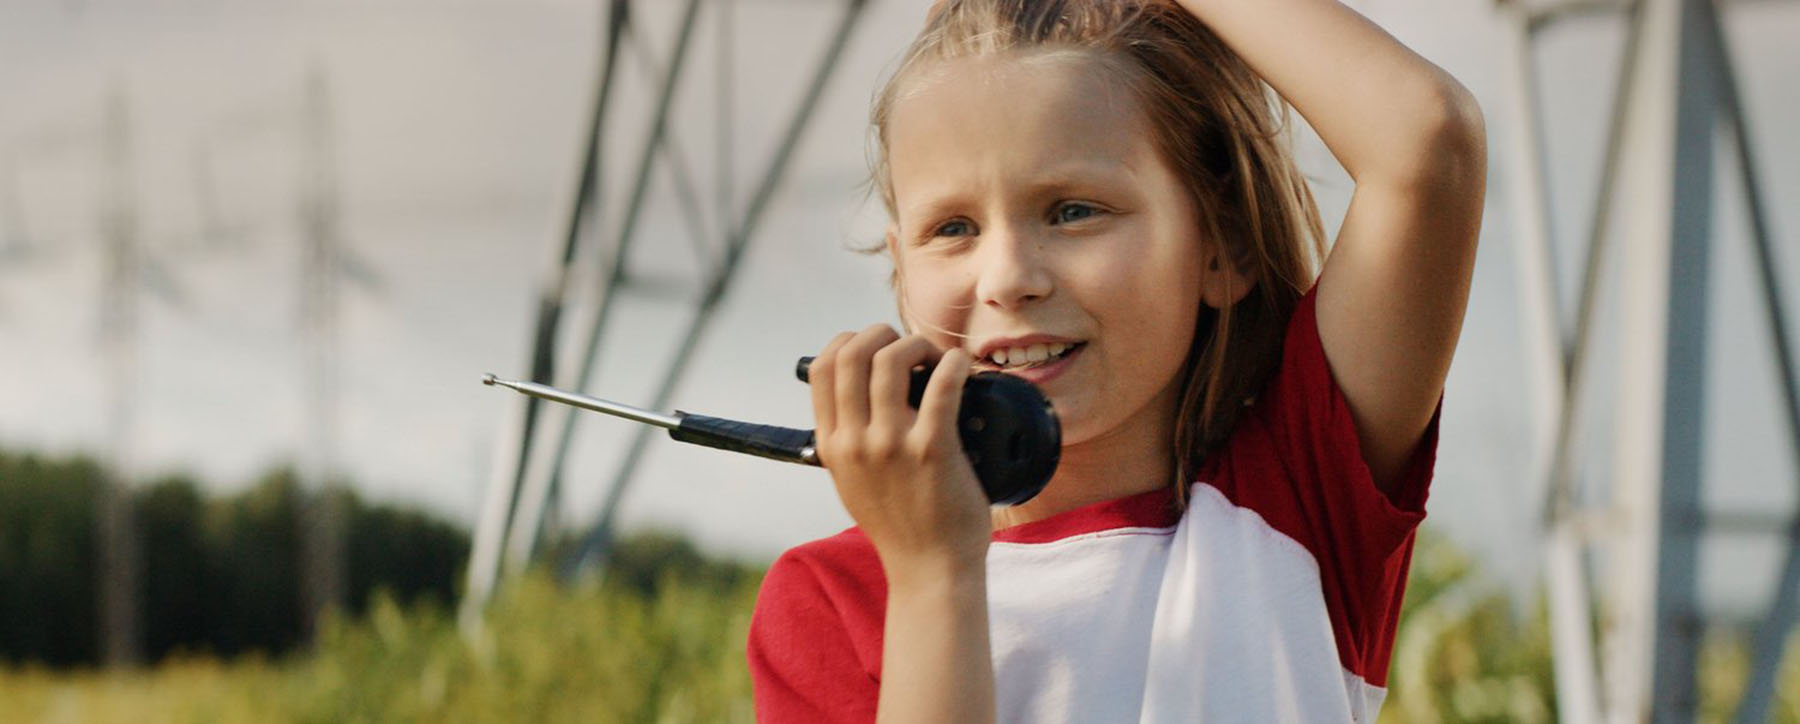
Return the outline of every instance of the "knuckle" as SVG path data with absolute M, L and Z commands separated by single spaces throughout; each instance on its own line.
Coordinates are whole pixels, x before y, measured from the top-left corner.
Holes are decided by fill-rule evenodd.
M 890 363 L 904 350 L 899 344 L 889 344 L 881 348 L 874 353 L 874 360 L 879 363 Z
M 913 351 L 903 344 L 894 343 L 883 347 L 874 354 L 874 362 L 882 367 L 891 368 L 900 366 L 915 356 Z
M 883 435 L 872 435 L 864 447 L 864 453 L 867 460 L 882 462 L 890 461 L 896 458 L 899 449 L 892 437 Z
M 934 425 L 922 425 L 908 436 L 906 448 L 909 456 L 915 459 L 925 459 L 937 454 L 941 448 L 941 436 Z
M 859 335 L 840 348 L 838 358 L 839 364 L 853 363 L 859 360 L 867 360 L 879 346 L 871 343 L 871 338 L 865 335 Z
M 932 457 L 932 446 L 917 438 L 909 438 L 904 446 L 904 454 L 907 459 L 916 463 L 925 463 Z
M 841 463 L 854 465 L 860 463 L 864 457 L 864 451 L 854 436 L 842 430 L 836 430 L 824 440 L 823 451 L 833 460 Z
M 876 360 L 889 365 L 896 366 L 906 362 L 908 366 L 926 357 L 934 348 L 930 341 L 920 335 L 913 335 L 896 339 L 885 346 L 876 354 Z
M 821 361 L 825 361 L 834 357 L 838 351 L 855 336 L 849 332 L 840 332 L 831 339 L 815 358 L 815 363 Z

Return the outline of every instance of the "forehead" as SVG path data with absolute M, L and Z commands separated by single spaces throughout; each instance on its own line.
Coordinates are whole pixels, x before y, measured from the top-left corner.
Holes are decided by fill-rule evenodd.
M 1106 167 L 1126 172 L 1157 160 L 1140 104 L 1119 73 L 1091 54 L 1073 50 L 958 58 L 936 61 L 911 71 L 895 101 L 885 133 L 897 200 L 904 200 L 909 190 L 974 174 L 997 175 L 1040 174 L 1071 166 Z

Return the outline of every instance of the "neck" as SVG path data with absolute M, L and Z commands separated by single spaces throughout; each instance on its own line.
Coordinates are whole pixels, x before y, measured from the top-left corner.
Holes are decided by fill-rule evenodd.
M 995 530 L 1042 519 L 1090 504 L 1159 489 L 1169 485 L 1174 472 L 1172 459 L 1174 399 L 1169 394 L 1165 404 L 1152 404 L 1145 410 L 1163 410 L 1166 414 L 1138 414 L 1138 422 L 1129 422 L 1090 440 L 1063 446 L 1057 469 L 1048 485 L 1036 497 L 1020 505 L 995 509 L 991 512 Z

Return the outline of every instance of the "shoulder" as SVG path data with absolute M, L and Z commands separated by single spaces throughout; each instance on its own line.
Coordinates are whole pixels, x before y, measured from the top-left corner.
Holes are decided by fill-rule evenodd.
M 885 588 L 880 562 L 874 546 L 859 529 L 852 527 L 832 536 L 804 543 L 787 550 L 771 566 L 762 585 L 766 597 L 773 588 L 775 593 L 799 593 L 811 589 L 840 589 L 846 587 L 866 587 L 878 584 Z
M 880 666 L 882 625 L 885 617 L 885 580 L 872 543 L 854 528 L 830 537 L 805 543 L 788 550 L 773 563 L 764 578 L 751 622 L 746 651 L 753 681 L 758 719 L 775 721 L 873 721 Z
M 773 563 L 763 579 L 752 620 L 752 641 L 787 640 L 797 629 L 815 637 L 827 629 L 841 635 L 853 648 L 864 649 L 877 643 L 885 615 L 886 590 L 885 577 L 873 545 L 859 530 L 852 528 L 830 537 L 816 540 L 789 549 Z

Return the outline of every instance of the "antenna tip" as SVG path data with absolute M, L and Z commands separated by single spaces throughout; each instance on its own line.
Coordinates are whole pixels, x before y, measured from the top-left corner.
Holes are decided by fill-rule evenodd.
M 483 377 L 482 381 L 484 385 L 491 386 L 496 385 L 497 379 L 495 375 L 491 373 L 486 373 Z

